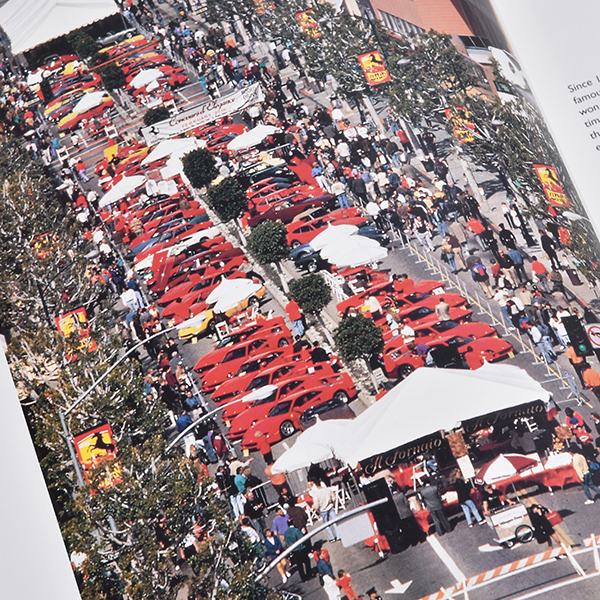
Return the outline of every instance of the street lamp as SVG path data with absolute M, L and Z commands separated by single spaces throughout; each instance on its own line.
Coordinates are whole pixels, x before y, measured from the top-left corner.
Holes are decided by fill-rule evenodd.
M 85 483 L 80 465 L 76 455 L 75 449 L 70 432 L 66 423 L 66 417 L 101 383 L 128 357 L 144 344 L 153 339 L 174 330 L 179 330 L 199 324 L 199 314 L 177 325 L 162 330 L 146 338 L 135 345 L 128 350 L 114 363 L 86 390 L 67 408 L 59 410 L 59 416 L 64 436 L 68 446 L 70 455 L 74 465 L 78 482 L 81 487 L 85 487 Z

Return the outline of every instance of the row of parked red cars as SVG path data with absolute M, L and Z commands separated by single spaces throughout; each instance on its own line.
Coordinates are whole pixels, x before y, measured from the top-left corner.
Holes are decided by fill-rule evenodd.
M 315 416 L 345 405 L 357 397 L 357 390 L 350 376 L 341 370 L 339 360 L 334 355 L 326 362 L 312 362 L 310 353 L 305 349 L 295 350 L 291 334 L 282 317 L 269 319 L 260 318 L 232 330 L 219 341 L 213 351 L 203 356 L 193 367 L 201 381 L 202 393 L 212 393 L 212 400 L 219 406 L 223 407 L 222 418 L 229 431 L 230 441 L 240 441 L 243 449 L 249 451 L 257 449 L 265 441 L 270 446 L 310 425 Z
M 354 287 L 356 293 L 337 305 L 338 315 L 343 316 L 357 311 L 373 319 L 382 329 L 385 343 L 383 353 L 376 359 L 388 378 L 402 379 L 418 368 L 425 366 L 429 351 L 436 367 L 475 367 L 485 362 L 492 362 L 514 356 L 514 349 L 510 343 L 500 337 L 495 329 L 487 323 L 472 321 L 472 312 L 466 299 L 458 294 L 445 292 L 445 283 L 431 280 L 415 282 L 411 279 L 392 281 L 387 273 L 365 267 L 346 277 L 346 283 Z M 442 297 L 448 308 L 450 320 L 440 320 L 435 310 Z M 401 331 L 405 325 L 409 328 L 403 336 Z M 382 309 L 372 312 L 373 307 Z

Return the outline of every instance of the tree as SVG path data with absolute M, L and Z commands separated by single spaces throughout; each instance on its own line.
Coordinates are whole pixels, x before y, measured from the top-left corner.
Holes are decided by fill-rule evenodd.
M 313 273 L 304 276 L 290 284 L 290 295 L 298 304 L 303 312 L 318 316 L 331 300 L 331 291 L 321 274 Z
M 102 80 L 102 82 L 105 88 L 110 91 L 117 89 L 119 89 L 125 85 L 126 81 L 126 77 L 122 68 L 115 64 L 110 64 L 100 69 L 98 72 Z
M 183 159 L 184 173 L 189 180 L 192 186 L 198 189 L 205 187 L 218 175 L 214 156 L 207 149 L 196 149 L 185 155 Z
M 207 194 L 207 201 L 210 206 L 225 223 L 241 216 L 248 206 L 248 201 L 246 193 L 235 178 L 226 178 L 218 184 L 209 188 Z
M 380 353 L 383 349 L 383 339 L 381 330 L 372 320 L 360 314 L 353 316 L 348 316 L 344 317 L 337 328 L 334 333 L 334 337 L 342 358 L 348 362 L 360 359 L 368 360 L 372 355 Z
M 68 34 L 67 38 L 74 50 L 81 58 L 86 59 L 91 57 L 97 53 L 99 49 L 98 43 L 88 34 L 81 30 L 77 30 Z
M 159 107 L 149 109 L 144 115 L 143 121 L 145 126 L 149 126 L 153 124 L 167 119 L 171 116 L 168 108 L 164 106 L 157 106 Z
M 287 231 L 285 226 L 282 222 L 265 221 L 253 229 L 248 239 L 248 245 L 250 250 L 260 264 L 277 263 L 285 259 L 289 256 L 289 249 L 287 245 Z
M 265 265 L 265 264 L 274 263 L 278 272 L 284 291 L 288 292 L 288 285 L 281 268 L 281 261 L 289 256 L 289 249 L 287 245 L 287 231 L 285 225 L 280 222 L 265 221 L 253 229 L 248 239 L 248 247 L 259 263 Z

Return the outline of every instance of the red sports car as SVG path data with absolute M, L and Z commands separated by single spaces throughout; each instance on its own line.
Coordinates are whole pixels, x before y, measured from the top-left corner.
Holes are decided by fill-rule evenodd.
M 286 397 L 270 408 L 267 414 L 248 429 L 242 439 L 242 449 L 250 451 L 256 449 L 259 437 L 264 436 L 267 442 L 272 445 L 284 438 L 288 437 L 301 427 L 299 420 L 304 411 L 324 402 L 334 399 L 342 402 L 346 402 L 356 397 L 356 391 L 352 383 L 350 387 L 344 377 L 347 373 L 342 373 L 337 375 L 325 385 L 306 391 L 300 391 Z M 243 413 L 239 418 L 244 417 L 248 413 Z
M 199 376 L 221 363 L 232 347 L 255 337 L 260 337 L 264 332 L 268 336 L 283 333 L 290 333 L 284 321 L 283 317 L 278 317 L 268 320 L 253 322 L 244 327 L 234 331 L 228 336 L 221 341 L 213 351 L 206 354 L 198 360 L 194 367 Z
M 328 363 L 324 362 L 314 364 L 310 363 L 306 364 L 298 362 L 274 366 L 257 373 L 248 373 L 244 376 L 227 381 L 214 392 L 211 399 L 217 404 L 229 401 L 240 394 L 245 394 L 257 388 L 272 384 L 277 384 L 294 377 L 333 375 L 334 371 Z M 247 408 L 238 406 L 227 412 L 229 420 Z
M 263 338 L 251 339 L 230 349 L 221 362 L 204 373 L 202 380 L 202 393 L 211 393 L 219 386 L 233 376 L 240 376 L 250 371 L 247 364 L 251 358 L 261 359 L 276 349 L 282 354 L 277 354 L 274 359 L 283 356 L 291 356 L 293 352 L 291 334 L 283 331 L 280 335 Z M 263 365 L 259 359 L 258 368 L 266 368 L 270 361 Z
M 346 401 L 355 397 L 357 393 L 351 378 L 347 373 L 340 373 L 329 376 L 316 377 L 311 375 L 289 379 L 277 385 L 267 386 L 271 393 L 254 402 L 251 406 L 236 416 L 230 423 L 230 429 L 228 436 L 231 441 L 241 439 L 251 427 L 265 419 L 272 407 L 293 393 L 327 386 L 333 389 L 332 395 L 335 394 Z M 224 418 L 226 424 L 229 422 L 225 413 Z M 255 390 L 252 394 L 256 394 L 259 390 Z
M 318 235 L 329 223 L 336 224 L 346 224 L 359 226 L 367 223 L 368 219 L 364 217 L 354 217 L 338 218 L 327 215 L 318 219 L 304 223 L 292 223 L 287 226 L 287 240 L 288 244 L 292 249 L 308 243 Z

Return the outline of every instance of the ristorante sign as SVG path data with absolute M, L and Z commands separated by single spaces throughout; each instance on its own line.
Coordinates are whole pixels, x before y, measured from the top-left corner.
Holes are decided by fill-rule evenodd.
M 163 140 L 172 138 L 231 114 L 264 100 L 264 96 L 260 84 L 256 83 L 228 96 L 209 101 L 165 120 L 144 128 L 141 131 L 147 145 L 151 146 Z
M 434 453 L 442 448 L 447 442 L 445 438 L 445 432 L 438 431 L 430 435 L 400 446 L 392 450 L 360 461 L 360 464 L 365 475 L 370 476 L 384 469 L 393 469 L 402 464 L 411 463 L 415 457 L 427 453 Z M 546 407 L 544 401 L 535 401 L 529 403 L 480 416 L 462 422 L 462 428 L 466 437 L 470 434 L 493 426 L 501 428 L 512 423 L 517 419 L 532 417 L 542 429 L 547 419 Z

